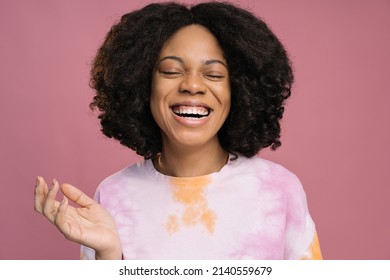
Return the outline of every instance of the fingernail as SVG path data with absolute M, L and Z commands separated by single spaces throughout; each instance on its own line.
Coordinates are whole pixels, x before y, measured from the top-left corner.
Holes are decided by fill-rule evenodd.
M 54 187 L 57 182 L 56 179 L 53 179 L 51 185 L 51 189 Z
M 36 179 L 36 188 L 40 183 L 40 178 L 39 175 Z

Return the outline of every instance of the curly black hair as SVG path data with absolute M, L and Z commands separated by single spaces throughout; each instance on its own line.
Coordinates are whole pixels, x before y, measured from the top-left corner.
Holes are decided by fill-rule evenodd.
M 205 27 L 217 38 L 226 58 L 229 71 L 231 91 L 231 107 L 229 115 L 218 133 L 220 144 L 227 151 L 235 155 L 240 154 L 251 158 L 263 148 L 270 146 L 274 150 L 280 146 L 280 123 L 284 110 L 284 101 L 290 96 L 293 79 L 293 73 L 290 61 L 283 45 L 264 22 L 248 11 L 229 3 L 215 2 L 203 3 L 192 6 L 170 2 L 150 4 L 139 10 L 123 15 L 120 21 L 112 27 L 98 51 L 92 65 L 90 86 L 97 92 L 90 105 L 91 109 L 98 108 L 100 112 L 99 117 L 103 132 L 106 136 L 114 138 L 146 159 L 153 158 L 161 152 L 162 146 L 161 132 L 153 118 L 149 105 L 151 90 L 152 73 L 164 42 L 182 27 L 193 24 L 199 24 Z

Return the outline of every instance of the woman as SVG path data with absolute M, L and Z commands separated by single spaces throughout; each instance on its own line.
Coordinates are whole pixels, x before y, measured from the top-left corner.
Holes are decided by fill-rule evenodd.
M 273 150 L 280 146 L 280 122 L 284 108 L 284 101 L 289 97 L 293 76 L 289 60 L 284 48 L 265 23 L 247 11 L 229 4 L 211 2 L 188 7 L 175 3 L 152 4 L 123 16 L 120 22 L 113 26 L 96 56 L 91 73 L 91 84 L 97 93 L 90 107 L 99 109 L 103 134 L 114 138 L 144 157 L 143 161 L 118 172 L 103 181 L 96 192 L 95 201 L 73 186 L 65 184 L 60 187 L 65 197 L 61 203 L 54 198 L 60 186 L 55 180 L 50 191 L 42 177 L 38 177 L 35 198 L 35 209 L 55 224 L 65 237 L 82 245 L 82 258 L 115 259 L 286 259 L 321 258 L 315 227 L 307 208 L 306 198 L 302 187 L 295 175 L 277 164 L 255 157 L 261 149 L 270 146 Z M 68 198 L 81 207 L 75 208 L 68 204 Z

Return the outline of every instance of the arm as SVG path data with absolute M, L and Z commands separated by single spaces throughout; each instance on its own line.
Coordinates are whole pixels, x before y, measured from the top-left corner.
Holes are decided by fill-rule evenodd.
M 35 201 L 34 206 L 36 211 L 44 216 L 57 227 L 60 232 L 69 240 L 94 249 L 96 253 L 96 259 L 121 259 L 121 246 L 115 222 L 109 213 L 99 204 L 76 187 L 68 184 L 62 184 L 60 187 L 58 182 L 54 179 L 50 190 L 43 178 L 38 177 L 35 192 Z M 55 199 L 57 193 L 60 188 L 64 196 L 63 200 L 60 202 Z M 70 199 L 80 207 L 74 207 L 68 204 Z

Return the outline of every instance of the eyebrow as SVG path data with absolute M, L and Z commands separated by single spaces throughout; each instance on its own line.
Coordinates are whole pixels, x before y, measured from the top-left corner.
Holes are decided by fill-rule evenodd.
M 203 63 L 206 65 L 208 65 L 216 63 L 222 64 L 226 69 L 228 69 L 227 65 L 222 61 L 217 59 L 209 59 L 211 60 L 207 60 Z
M 169 59 L 175 60 L 181 63 L 182 64 L 184 64 L 184 60 L 180 57 L 174 56 L 167 56 L 162 58 L 157 62 L 156 66 L 157 65 L 163 61 Z M 203 61 L 204 66 L 205 65 L 208 65 L 216 63 L 222 64 L 226 69 L 228 69 L 227 65 L 222 61 L 217 59 L 212 59 Z
M 184 62 L 185 61 L 181 58 L 176 56 L 168 56 L 164 57 L 158 61 L 156 65 L 165 60 L 170 59 L 175 60 L 183 64 Z

